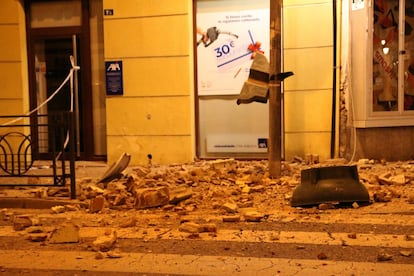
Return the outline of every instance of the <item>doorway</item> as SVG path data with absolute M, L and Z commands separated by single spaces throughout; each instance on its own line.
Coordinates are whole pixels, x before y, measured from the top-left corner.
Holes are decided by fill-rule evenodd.
M 47 103 L 38 110 L 38 114 L 52 114 L 59 111 L 73 111 L 75 119 L 75 152 L 78 160 L 103 160 L 106 156 L 96 156 L 94 148 L 93 105 L 91 83 L 91 63 L 89 21 L 89 0 L 76 0 L 48 1 L 40 0 L 30 1 L 26 0 L 25 5 L 27 29 L 29 77 L 30 109 L 33 110 L 49 99 Z M 51 131 L 43 127 L 44 129 L 37 128 L 32 134 L 36 136 L 38 159 L 48 159 L 51 154 L 50 135 Z M 68 76 L 72 67 L 71 56 L 75 65 L 80 66 L 80 70 L 74 72 L 72 90 L 69 82 L 62 86 L 58 93 L 57 90 Z

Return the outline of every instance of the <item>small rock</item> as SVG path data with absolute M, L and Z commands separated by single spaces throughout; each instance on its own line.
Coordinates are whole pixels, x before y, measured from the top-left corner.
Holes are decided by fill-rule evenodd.
M 277 240 L 280 240 L 280 233 L 271 232 L 270 235 L 269 239 L 273 241 Z
M 203 232 L 203 228 L 200 224 L 192 222 L 184 222 L 186 223 L 182 223 L 179 227 L 179 231 L 183 232 L 192 233 L 199 233 Z
M 239 222 L 240 220 L 240 216 L 238 215 L 235 215 L 231 216 L 223 216 L 222 219 L 223 222 Z
M 229 213 L 236 213 L 238 208 L 237 204 L 233 203 L 226 203 L 222 205 L 222 208 Z
M 105 257 L 105 253 L 100 251 L 98 251 L 95 255 L 95 259 L 99 259 L 98 260 L 106 258 Z
M 243 214 L 246 221 L 253 222 L 259 222 L 264 218 L 264 214 L 260 213 L 257 211 L 248 211 Z
M 192 190 L 188 188 L 184 187 L 181 187 L 170 191 L 170 196 L 169 203 L 174 204 L 176 204 L 192 197 Z
M 382 191 L 377 191 L 379 192 L 375 192 L 373 196 L 375 202 L 389 202 L 391 201 L 391 197 L 389 195 L 388 196 L 386 192 Z
M 13 229 L 16 231 L 20 231 L 25 229 L 33 225 L 32 219 L 29 217 L 25 215 L 21 215 L 23 216 L 18 216 L 14 218 L 13 223 Z
M 355 209 L 359 208 L 359 204 L 356 202 L 355 201 L 352 205 L 353 208 Z
M 327 255 L 324 253 L 322 252 L 318 254 L 317 257 L 319 260 L 323 260 L 327 259 Z
M 111 250 L 106 253 L 107 258 L 121 258 L 122 256 L 120 252 L 116 250 Z
M 213 169 L 219 170 L 224 169 L 230 169 L 234 167 L 235 167 L 236 163 L 234 159 L 230 158 L 232 159 L 218 159 L 210 162 L 210 167 Z
M 408 257 L 410 257 L 412 254 L 412 252 L 407 250 L 403 250 L 399 252 L 401 256 Z
M 51 207 L 52 212 L 56 214 L 60 213 L 64 213 L 66 210 L 65 206 L 59 205 L 57 206 L 55 206 Z
M 30 227 L 26 228 L 26 232 L 30 234 L 35 233 L 43 233 L 44 231 L 42 227 L 36 226 L 28 226 Z
M 47 239 L 48 235 L 47 233 L 32 233 L 27 236 L 27 238 L 28 240 L 34 242 L 43 242 Z
M 217 228 L 216 224 L 212 223 L 204 223 L 206 224 L 202 224 L 202 232 L 212 232 L 216 233 L 217 232 Z
M 405 185 L 407 181 L 406 182 L 406 178 L 404 174 L 401 174 L 394 176 L 390 178 L 390 179 L 392 183 L 392 184 L 399 185 Z
M 377 257 L 377 260 L 380 261 L 387 261 L 392 260 L 393 256 L 385 252 L 380 252 Z
M 331 203 L 322 203 L 318 205 L 318 209 L 323 210 L 333 209 L 335 208 L 333 204 Z
M 408 241 L 414 241 L 414 236 L 412 235 L 405 235 L 405 240 Z
M 133 218 L 128 218 L 120 222 L 119 227 L 124 228 L 135 227 L 137 222 L 137 220 L 134 216 Z
M 357 238 L 357 234 L 355 233 L 350 233 L 346 236 L 348 236 L 348 238 L 352 239 L 356 239 Z
M 97 238 L 93 243 L 93 248 L 97 251 L 101 251 L 105 252 L 108 251 L 113 248 L 114 245 L 117 239 L 117 235 L 116 231 L 112 230 L 109 230 L 109 231 L 105 233 L 105 235 L 97 237 Z

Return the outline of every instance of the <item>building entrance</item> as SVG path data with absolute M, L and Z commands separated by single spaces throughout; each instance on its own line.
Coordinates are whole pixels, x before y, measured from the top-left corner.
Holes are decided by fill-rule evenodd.
M 94 153 L 92 108 L 91 73 L 89 27 L 89 9 L 88 0 L 64 1 L 26 1 L 26 15 L 27 19 L 29 74 L 30 108 L 32 110 L 42 105 L 37 114 L 51 114 L 62 111 L 73 111 L 75 119 L 75 151 L 78 159 L 86 160 L 97 159 Z M 49 141 L 53 140 L 49 136 L 52 132 L 44 127 L 36 127 L 34 133 L 37 137 L 39 159 L 48 158 L 52 149 Z M 74 64 L 80 66 L 81 70 L 73 72 L 73 88 L 68 81 L 64 86 L 60 86 L 67 77 L 72 67 L 71 58 Z M 46 100 L 48 104 L 43 104 Z

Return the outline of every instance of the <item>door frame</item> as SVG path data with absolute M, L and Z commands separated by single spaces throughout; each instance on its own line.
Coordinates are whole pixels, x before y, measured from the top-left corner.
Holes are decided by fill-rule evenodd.
M 83 117 L 81 135 L 80 139 L 83 141 L 83 150 L 78 158 L 82 160 L 101 160 L 94 155 L 93 131 L 92 102 L 91 67 L 90 33 L 89 14 L 89 0 L 81 0 L 81 4 L 82 8 L 81 13 L 81 26 L 48 28 L 31 28 L 30 21 L 31 23 L 30 2 L 50 2 L 47 0 L 24 0 L 24 4 L 26 24 L 27 54 L 28 58 L 29 98 L 30 111 L 37 107 L 36 90 L 36 84 L 34 48 L 34 41 L 38 39 L 47 38 L 59 38 L 71 36 L 74 34 L 79 37 L 80 43 L 81 58 L 78 65 L 82 68 L 78 72 L 81 76 L 82 81 L 79 85 L 83 100 L 81 113 Z M 38 158 L 46 158 L 48 157 L 39 155 Z M 35 129 L 34 133 L 37 134 Z

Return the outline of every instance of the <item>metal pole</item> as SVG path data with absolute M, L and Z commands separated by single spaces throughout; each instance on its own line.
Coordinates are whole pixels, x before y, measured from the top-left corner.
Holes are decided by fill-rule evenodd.
M 269 85 L 269 148 L 268 154 L 269 172 L 272 177 L 281 177 L 281 128 L 282 114 L 281 109 L 281 81 L 272 80 Z M 270 67 L 269 72 L 271 76 L 276 75 L 281 72 L 281 38 L 282 12 L 282 0 L 270 0 Z
M 78 75 L 77 70 L 74 70 L 73 74 L 74 86 L 74 97 L 75 117 L 75 122 L 76 142 L 76 157 L 80 157 L 80 135 L 79 108 L 78 79 Z M 77 66 L 77 44 L 76 35 L 72 35 L 73 53 L 74 61 L 74 65 Z

